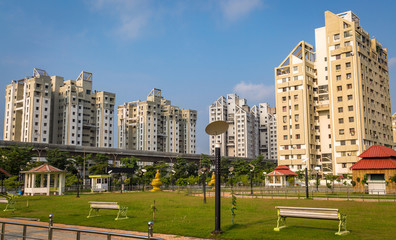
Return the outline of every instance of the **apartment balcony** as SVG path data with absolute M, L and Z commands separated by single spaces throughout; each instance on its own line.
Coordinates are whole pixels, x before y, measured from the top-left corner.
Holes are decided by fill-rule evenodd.
M 316 110 L 319 111 L 329 111 L 329 104 L 320 104 L 320 103 L 316 106 Z

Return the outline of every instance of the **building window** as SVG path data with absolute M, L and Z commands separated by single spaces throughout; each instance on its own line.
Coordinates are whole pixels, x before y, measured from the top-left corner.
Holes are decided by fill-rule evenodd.
M 300 129 L 300 125 L 299 124 L 295 124 L 295 129 Z
M 354 122 L 354 117 L 349 117 L 349 122 Z
M 293 66 L 293 72 L 298 72 L 298 66 Z
M 346 145 L 346 141 L 345 140 L 341 140 L 343 141 L 340 141 L 340 145 L 342 146 Z
M 285 134 L 283 137 L 283 140 L 287 140 L 288 138 L 287 134 L 286 136 Z
M 294 100 L 298 100 L 298 95 L 294 95 Z
M 282 99 L 283 102 L 286 101 L 286 96 L 283 96 Z
M 337 100 L 338 102 L 342 102 L 342 96 L 338 96 L 340 97 L 337 97 Z
M 349 95 L 347 96 L 348 100 L 352 100 L 353 98 L 353 96 L 351 95 Z
M 353 106 L 348 106 L 348 111 L 353 111 Z
M 339 118 L 338 120 L 339 124 L 343 124 L 344 123 L 344 119 L 343 118 Z
M 336 56 L 336 60 L 342 59 L 341 58 L 341 54 L 337 54 Z
M 339 129 L 339 135 L 344 135 L 344 129 Z
M 283 123 L 286 123 L 287 121 L 287 116 L 283 116 Z
M 344 34 L 344 38 L 347 38 L 352 36 L 352 32 L 350 29 L 349 31 L 345 31 Z
M 287 111 L 287 107 L 285 106 L 283 106 L 282 109 L 283 112 L 286 112 Z
M 346 79 L 350 79 L 351 77 L 351 73 L 347 73 L 346 75 Z
M 296 134 L 296 139 L 300 139 L 300 134 Z
M 343 107 L 339 107 L 338 109 L 338 113 L 342 113 L 343 111 Z
M 346 68 L 350 68 L 351 66 L 351 62 L 347 62 L 346 64 Z
M 352 56 L 352 52 L 348 52 L 344 54 L 346 55 L 344 56 L 348 57 Z
M 349 130 L 351 135 L 354 136 L 355 134 L 355 128 L 350 128 Z
M 287 130 L 287 126 L 285 124 L 283 127 L 283 130 Z
M 339 71 L 341 70 L 341 65 L 336 65 L 336 70 Z
M 342 86 L 337 86 L 337 91 L 342 91 Z
M 294 105 L 294 110 L 299 110 L 299 105 Z
M 336 78 L 337 81 L 341 80 L 341 75 L 337 75 Z
M 299 120 L 299 114 L 296 114 L 295 117 L 295 121 L 298 122 Z
M 340 48 L 340 44 L 336 44 L 335 47 L 335 49 L 339 49 Z
M 352 89 L 352 84 L 347 84 L 347 89 Z
M 347 164 L 346 163 L 342 163 L 342 168 L 346 168 L 347 166 Z
M 333 38 L 334 40 L 335 41 L 340 40 L 340 34 L 334 34 Z

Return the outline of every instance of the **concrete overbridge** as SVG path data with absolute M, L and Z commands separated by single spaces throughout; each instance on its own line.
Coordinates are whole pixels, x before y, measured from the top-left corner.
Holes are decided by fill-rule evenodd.
M 80 155 L 82 156 L 90 154 L 94 155 L 99 153 L 106 154 L 109 158 L 109 160 L 118 161 L 122 158 L 129 157 L 133 156 L 140 159 L 140 161 L 145 162 L 153 162 L 162 161 L 170 163 L 175 162 L 177 157 L 183 158 L 189 161 L 199 162 L 202 158 L 202 154 L 192 154 L 176 153 L 164 152 L 150 151 L 130 150 L 115 148 L 106 148 L 92 147 L 69 145 L 54 144 L 38 143 L 24 142 L 8 141 L 0 140 L 0 147 L 9 147 L 13 146 L 20 147 L 26 147 L 24 148 L 33 147 L 32 152 L 36 154 L 39 158 L 46 156 L 47 150 L 52 149 L 58 149 L 61 151 L 70 153 L 71 157 L 76 155 Z M 252 158 L 234 157 L 227 157 L 228 159 L 233 160 L 236 158 L 241 159 L 248 161 L 254 160 Z M 209 156 L 212 161 L 215 156 Z

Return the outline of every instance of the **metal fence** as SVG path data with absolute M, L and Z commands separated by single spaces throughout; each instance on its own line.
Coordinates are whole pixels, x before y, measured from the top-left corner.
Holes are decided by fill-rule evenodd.
M 63 231 L 64 237 L 60 238 L 74 238 L 77 240 L 83 239 L 83 236 L 87 236 L 86 234 L 94 235 L 92 239 L 97 239 L 98 235 L 101 236 L 105 236 L 107 240 L 111 240 L 113 236 L 114 237 L 120 237 L 130 239 L 143 239 L 160 240 L 164 240 L 163 238 L 153 237 L 153 228 L 152 223 L 149 222 L 148 231 L 148 235 L 146 236 L 130 234 L 113 232 L 94 230 L 75 228 L 53 226 L 52 215 L 50 215 L 49 223 L 48 226 L 37 224 L 7 221 L 0 220 L 1 226 L 1 240 L 5 240 L 7 237 L 11 237 L 20 238 L 24 240 L 29 239 L 35 239 L 40 240 L 46 239 L 50 240 L 55 239 L 54 236 L 55 231 Z M 35 232 L 32 231 L 31 235 L 29 236 L 28 228 L 42 229 L 48 237 L 42 238 L 37 237 L 37 231 Z M 16 229 L 7 229 L 5 225 L 16 226 L 22 226 L 22 233 L 18 235 L 19 231 Z M 43 233 L 40 234 L 43 235 Z
M 396 190 L 380 190 L 366 189 L 362 191 L 355 190 L 351 187 L 347 187 L 341 186 L 330 189 L 326 187 L 317 187 L 310 186 L 308 191 L 309 199 L 334 200 L 345 200 L 368 201 L 379 201 L 396 202 Z M 238 197 L 282 199 L 306 199 L 306 187 L 288 187 L 282 188 L 260 187 L 260 186 L 251 188 L 250 186 L 237 186 L 232 188 L 233 193 Z M 203 195 L 203 188 L 200 186 L 188 186 L 183 188 L 179 187 L 177 191 L 183 191 L 190 195 Z M 220 194 L 224 197 L 231 196 L 231 187 L 227 186 L 223 186 Z M 214 196 L 214 189 L 210 188 L 206 188 L 206 196 Z

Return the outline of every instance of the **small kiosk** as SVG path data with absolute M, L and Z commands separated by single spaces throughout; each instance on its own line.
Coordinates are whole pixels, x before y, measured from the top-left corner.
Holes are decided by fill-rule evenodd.
M 21 171 L 21 173 L 25 174 L 24 195 L 28 195 L 33 196 L 37 194 L 45 194 L 48 196 L 52 193 L 54 194 L 63 195 L 65 188 L 65 176 L 67 171 L 61 170 L 57 168 L 47 164 L 42 165 L 32 169 L 28 171 Z M 40 181 L 36 181 L 37 178 Z
M 273 187 L 285 187 L 289 186 L 289 183 L 292 187 L 294 185 L 295 179 L 294 179 L 297 174 L 289 169 L 287 166 L 281 165 L 277 167 L 276 167 L 274 171 L 273 171 L 267 175 L 267 185 Z M 288 180 L 291 179 L 293 180 Z
M 89 175 L 89 177 L 91 180 L 91 190 L 92 192 L 99 191 L 99 192 L 103 191 L 107 191 L 109 190 L 110 176 L 111 175 L 104 174 L 102 175 Z

